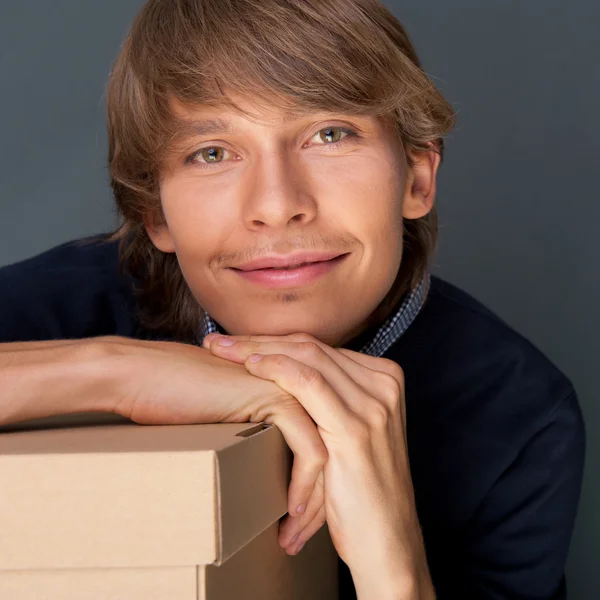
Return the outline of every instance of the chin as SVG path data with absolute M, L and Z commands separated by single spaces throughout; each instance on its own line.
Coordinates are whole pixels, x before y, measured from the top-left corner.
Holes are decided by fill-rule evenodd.
M 338 331 L 334 331 L 329 328 L 324 330 L 315 324 L 303 327 L 297 325 L 293 326 L 288 326 L 281 324 L 272 324 L 260 328 L 252 327 L 247 335 L 264 336 L 276 336 L 281 337 L 300 333 L 304 333 L 310 335 L 319 341 L 325 344 L 333 347 L 342 337 Z

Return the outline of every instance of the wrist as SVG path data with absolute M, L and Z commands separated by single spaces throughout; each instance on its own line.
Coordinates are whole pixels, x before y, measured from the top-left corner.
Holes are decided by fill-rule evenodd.
M 144 373 L 140 371 L 140 352 L 147 343 L 137 340 L 133 343 L 130 339 L 114 336 L 103 336 L 95 339 L 90 350 L 90 362 L 87 368 L 97 373 L 100 378 L 95 399 L 98 410 L 111 412 L 131 419 L 133 400 L 135 396 L 133 389 Z

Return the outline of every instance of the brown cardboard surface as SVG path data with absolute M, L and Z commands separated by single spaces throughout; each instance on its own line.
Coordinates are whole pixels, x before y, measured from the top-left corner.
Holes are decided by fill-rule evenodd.
M 338 596 L 338 558 L 326 525 L 313 536 L 298 555 L 290 556 L 278 544 L 278 523 L 275 523 L 219 567 L 211 565 L 199 569 L 199 600 L 336 600 Z
M 6 430 L 0 434 L 0 570 L 86 569 L 168 567 L 220 564 L 285 514 L 291 462 L 291 452 L 277 427 L 242 423 L 159 426 L 143 426 L 128 422 L 60 426 L 61 418 L 51 418 L 52 428 L 36 423 L 36 429 Z
M 14 600 L 332 600 L 338 597 L 337 553 L 333 547 L 326 525 L 309 541 L 297 556 L 288 556 L 278 543 L 278 522 L 273 524 L 220 566 L 181 567 L 134 569 L 97 569 L 26 571 L 0 571 L 0 598 Z
M 172 567 L 170 568 L 53 570 L 41 571 L 0 571 L 0 597 L 4 600 L 197 600 L 197 567 Z
M 278 429 L 278 435 L 268 435 L 260 434 L 260 438 L 252 439 L 250 443 L 239 443 L 223 449 L 218 455 L 219 467 L 218 471 L 219 507 L 221 529 L 218 536 L 221 544 L 216 565 L 227 559 L 235 552 L 287 512 L 287 493 L 291 464 L 281 452 L 282 444 L 287 447 Z

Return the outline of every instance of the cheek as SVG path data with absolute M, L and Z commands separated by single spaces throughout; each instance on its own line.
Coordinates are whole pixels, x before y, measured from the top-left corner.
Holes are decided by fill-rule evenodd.
M 222 238 L 235 224 L 236 215 L 231 209 L 231 204 L 225 201 L 220 193 L 208 190 L 191 179 L 180 178 L 161 183 L 161 201 L 170 233 L 179 251 L 184 252 L 203 247 L 208 248 L 215 247 L 218 239 Z
M 372 280 L 376 286 L 380 286 L 380 293 L 387 293 L 395 280 L 402 258 L 403 234 L 402 206 L 405 188 L 405 177 L 399 164 L 391 157 L 387 160 L 380 159 L 367 162 L 368 169 L 364 171 L 362 180 L 354 179 L 354 187 L 356 194 L 356 223 L 360 230 L 365 246 L 365 265 L 369 272 L 365 276 Z
M 336 212 L 339 216 L 345 215 L 346 224 L 362 234 L 366 243 L 372 243 L 379 250 L 384 246 L 391 252 L 390 244 L 395 247 L 402 232 L 402 209 L 405 181 L 399 166 L 393 159 L 385 160 L 379 157 L 361 157 L 361 160 L 348 163 L 336 173 L 336 186 L 339 191 L 338 196 L 339 207 Z
M 206 194 L 192 181 L 180 178 L 161 183 L 160 195 L 163 208 L 170 230 L 174 233 L 197 228 L 200 223 L 204 223 L 210 212 L 208 208 L 209 204 L 206 200 Z

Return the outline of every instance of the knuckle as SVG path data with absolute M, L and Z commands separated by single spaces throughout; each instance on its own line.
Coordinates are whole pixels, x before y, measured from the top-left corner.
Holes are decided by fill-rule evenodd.
M 257 340 L 249 339 L 248 341 L 244 342 L 245 349 L 252 353 L 260 353 L 261 351 L 262 344 L 258 341 Z
M 320 385 L 322 380 L 322 376 L 319 371 L 311 367 L 304 365 L 299 371 L 298 375 L 300 384 L 304 387 L 305 386 L 315 387 Z
M 301 357 L 305 359 L 314 359 L 321 355 L 323 352 L 319 345 L 313 342 L 302 342 L 298 344 Z
M 398 402 L 402 392 L 402 388 L 401 384 L 396 377 L 393 376 L 386 373 L 382 373 L 380 379 L 382 392 L 384 401 L 390 406 L 392 407 Z
M 329 457 L 327 449 L 317 432 L 316 433 L 311 431 L 309 436 L 308 434 L 309 441 L 304 443 L 299 450 L 299 456 L 302 462 L 303 467 L 308 471 L 319 470 L 325 465 Z
M 370 405 L 365 417 L 369 430 L 375 430 L 379 431 L 386 428 L 390 420 L 391 416 L 389 408 L 383 403 L 375 402 Z
M 245 339 L 250 342 L 262 342 L 267 341 L 271 339 L 271 336 L 257 335 L 251 335 L 246 338 Z M 242 337 L 242 342 L 244 339 L 244 337 Z
M 312 483 L 314 483 L 320 472 L 321 472 L 329 457 L 326 449 L 319 448 L 315 446 L 309 452 L 305 452 L 304 449 L 300 449 L 296 458 L 299 462 L 299 466 L 301 470 Z
M 384 358 L 380 358 L 381 364 L 386 373 L 396 379 L 399 385 L 403 387 L 405 382 L 404 376 L 404 372 L 401 366 L 393 360 Z
M 273 366 L 280 367 L 284 367 L 288 361 L 288 356 L 281 354 L 270 354 L 272 355 L 265 354 L 262 359 L 263 361 L 267 360 L 271 362 Z
M 312 448 L 313 456 L 309 460 L 310 468 L 316 470 L 320 470 L 326 463 L 329 457 L 328 452 L 324 444 L 317 444 Z
M 299 412 L 303 412 L 304 410 L 295 398 L 285 391 L 281 390 L 276 392 L 274 396 L 265 401 L 260 404 L 255 416 L 257 420 L 275 424 L 280 427 L 282 422 L 288 419 L 290 415 L 294 415 Z
M 288 336 L 289 341 L 300 342 L 315 342 L 315 338 L 311 335 L 307 333 L 301 332 L 299 333 L 295 333 Z

